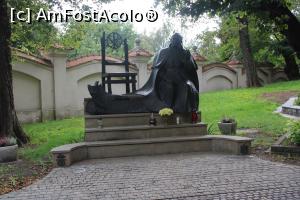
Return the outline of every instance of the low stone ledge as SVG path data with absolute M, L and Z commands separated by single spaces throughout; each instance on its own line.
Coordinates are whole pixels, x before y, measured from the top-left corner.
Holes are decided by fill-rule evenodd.
M 300 156 L 300 146 L 290 146 L 276 145 L 272 145 L 271 148 L 271 153 L 285 155 L 289 155 Z
M 76 143 L 63 145 L 58 147 L 53 148 L 51 151 L 53 153 L 63 153 L 67 151 L 71 151 L 76 149 L 81 148 L 85 146 L 86 146 L 86 142 L 82 142 L 80 143 Z
M 250 142 L 254 139 L 251 138 L 239 136 L 229 135 L 204 135 L 206 136 L 202 136 L 202 138 L 205 138 L 217 140 L 228 140 L 238 142 Z
M 296 106 L 292 107 L 282 107 L 282 113 L 285 114 L 291 115 L 293 116 L 300 117 L 300 106 Z
M 250 153 L 250 148 L 252 139 L 243 137 L 235 136 L 213 135 L 208 135 L 204 136 L 197 136 L 177 137 L 157 138 L 141 139 L 121 140 L 107 141 L 85 142 L 65 145 L 52 149 L 51 152 L 53 155 L 53 161 L 56 166 L 68 166 L 75 162 L 88 159 L 97 159 L 113 157 L 135 156 L 142 155 L 168 154 L 172 153 L 195 152 L 213 152 L 230 153 L 240 155 L 245 155 Z
M 253 139 L 245 137 L 236 136 L 220 135 L 211 135 L 213 136 L 208 136 L 212 141 L 212 152 L 222 152 L 235 154 L 242 155 L 246 155 L 250 154 L 251 142 Z
M 53 161 L 55 165 L 61 167 L 65 166 L 69 166 L 75 162 L 81 161 L 87 159 L 88 159 L 87 148 L 88 144 L 87 144 L 84 142 L 80 143 L 69 144 L 63 145 L 52 149 L 51 152 L 53 156 Z
M 300 117 L 300 106 L 294 105 L 294 103 L 297 99 L 297 97 L 291 97 L 289 100 L 282 105 L 281 112 L 284 114 L 286 114 L 291 116 Z

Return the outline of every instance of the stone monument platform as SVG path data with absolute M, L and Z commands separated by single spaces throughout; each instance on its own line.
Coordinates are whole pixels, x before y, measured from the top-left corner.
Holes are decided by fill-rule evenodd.
M 182 43 L 182 36 L 176 32 L 171 38 L 169 47 L 160 50 L 153 60 L 152 71 L 148 80 L 142 87 L 137 90 L 135 85 L 136 81 L 128 69 L 128 49 L 126 38 L 124 41 L 124 49 L 125 61 L 117 64 L 122 65 L 125 65 L 125 73 L 102 73 L 102 81 L 100 85 L 98 81 L 93 85 L 88 85 L 88 89 L 92 99 L 85 99 L 85 134 L 84 138 L 85 142 L 61 146 L 52 150 L 55 164 L 59 166 L 66 166 L 70 165 L 74 162 L 86 159 L 93 159 L 128 156 L 194 152 L 205 152 L 209 151 L 226 153 L 241 154 L 248 154 L 250 149 L 251 139 L 247 138 L 232 136 L 215 136 L 207 135 L 207 125 L 201 122 L 201 117 L 197 112 L 199 109 L 199 84 L 197 72 L 197 65 L 189 51 L 183 48 Z M 115 38 L 122 38 L 116 33 L 110 33 L 106 38 L 104 32 L 101 41 L 102 63 L 102 72 L 105 72 L 105 66 L 117 63 L 110 63 L 105 60 L 105 53 L 106 45 L 115 49 L 121 46 L 120 39 Z M 112 93 L 111 84 L 125 84 L 126 88 L 126 94 L 118 95 Z M 156 113 L 162 111 L 167 108 L 171 110 L 172 115 L 162 117 Z M 113 77 L 122 77 L 126 79 L 122 80 L 112 80 Z M 132 90 L 130 91 L 130 83 Z
M 96 159 L 118 157 L 148 155 L 167 154 L 193 152 L 216 152 L 236 154 L 248 154 L 251 143 L 251 139 L 242 137 L 235 136 L 207 135 L 207 125 L 199 121 L 196 123 L 191 123 L 191 118 L 189 114 L 175 114 L 167 121 L 157 114 L 152 115 L 156 120 L 156 126 L 149 125 L 149 121 L 151 113 L 137 113 L 135 114 L 96 115 L 85 115 L 85 141 L 80 143 L 69 144 L 54 148 L 52 151 L 54 162 L 57 166 L 68 166 L 75 162 L 90 159 Z M 181 118 L 178 124 L 177 117 Z

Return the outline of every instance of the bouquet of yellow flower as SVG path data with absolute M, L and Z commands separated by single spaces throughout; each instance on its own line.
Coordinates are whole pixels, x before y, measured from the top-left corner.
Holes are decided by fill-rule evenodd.
M 172 109 L 170 108 L 164 108 L 160 110 L 159 113 L 159 114 L 161 117 L 166 116 L 170 116 L 174 113 Z

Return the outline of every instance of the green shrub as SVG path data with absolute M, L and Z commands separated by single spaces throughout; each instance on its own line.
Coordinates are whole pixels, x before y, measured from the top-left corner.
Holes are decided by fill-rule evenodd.
M 289 137 L 290 141 L 296 144 L 300 145 L 300 121 L 290 121 L 289 123 L 288 121 L 288 126 L 287 130 L 289 134 Z

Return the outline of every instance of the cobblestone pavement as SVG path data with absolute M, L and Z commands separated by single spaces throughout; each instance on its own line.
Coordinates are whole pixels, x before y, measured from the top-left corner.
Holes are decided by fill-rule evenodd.
M 23 199 L 27 200 L 36 199 L 61 199 L 65 200 L 70 199 L 90 200 L 95 199 L 240 199 L 300 199 L 300 167 L 262 160 L 256 157 L 248 156 L 239 156 L 197 153 L 190 153 L 188 154 L 180 154 L 156 156 L 149 156 L 95 160 L 84 161 L 67 168 L 55 168 L 50 174 L 40 181 L 24 189 L 1 196 L 0 199 Z

